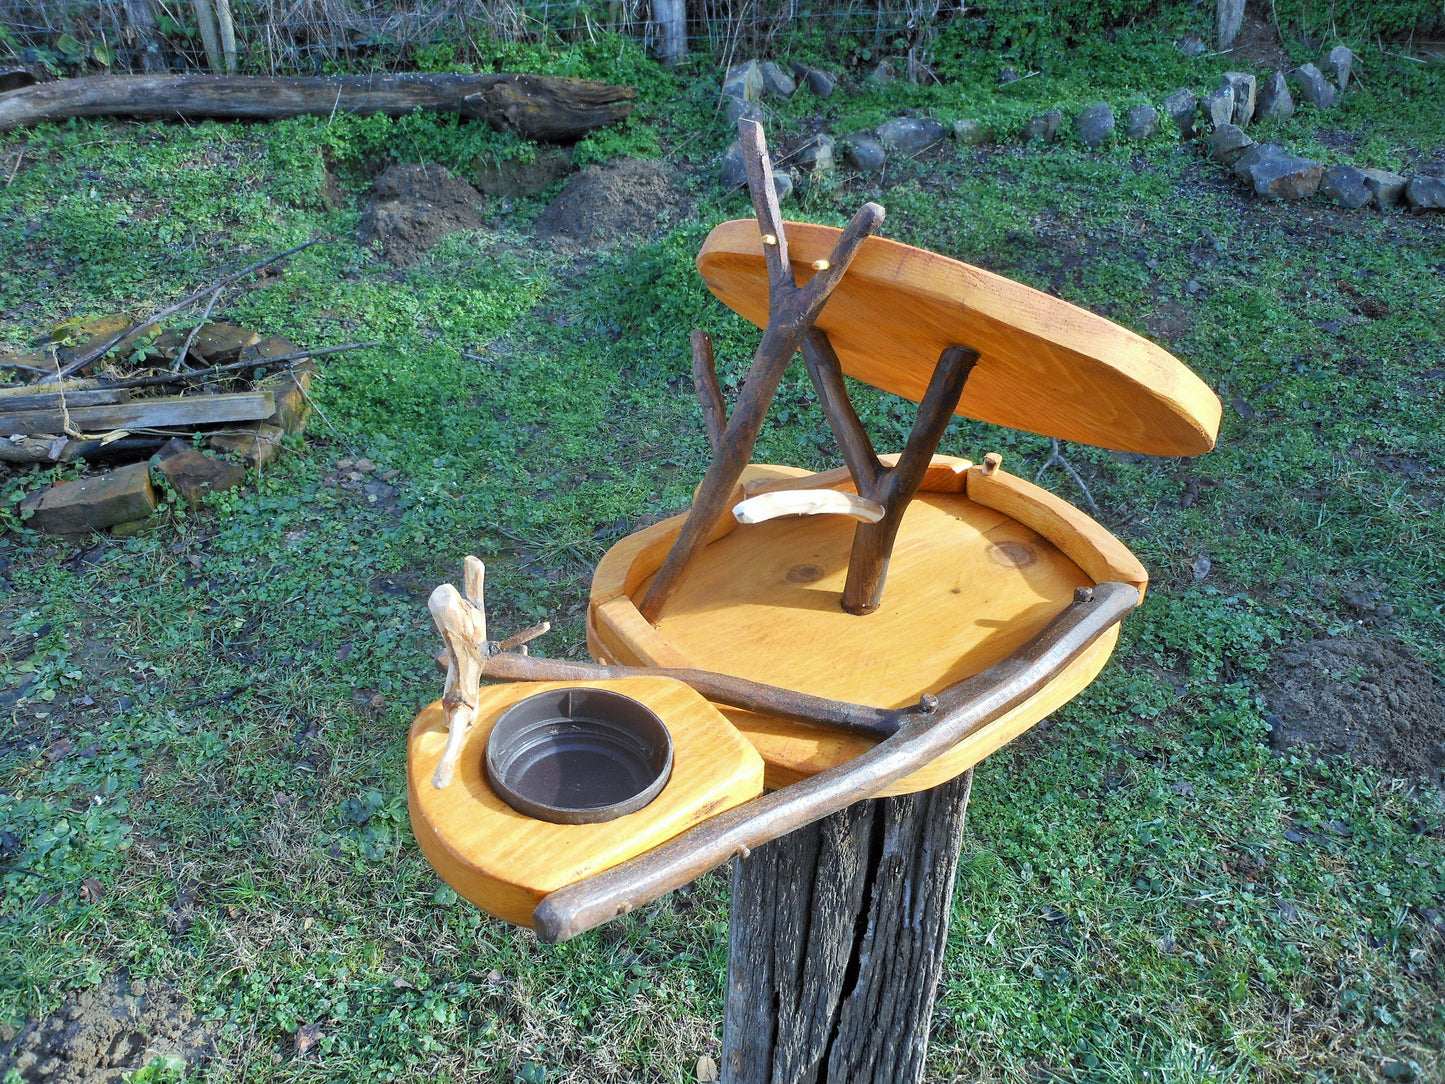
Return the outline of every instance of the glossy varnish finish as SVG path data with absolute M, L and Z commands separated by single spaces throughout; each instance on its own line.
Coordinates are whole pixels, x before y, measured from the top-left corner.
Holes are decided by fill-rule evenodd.
M 480 690 L 476 723 L 467 735 L 451 786 L 435 788 L 431 778 L 446 746 L 447 729 L 440 701 L 419 713 L 409 736 L 408 793 L 413 829 L 424 853 L 451 888 L 489 913 L 521 925 L 531 925 L 534 909 L 545 894 L 644 852 L 693 825 L 761 794 L 763 767 L 758 755 L 702 697 L 677 681 L 647 677 L 595 683 L 644 703 L 666 721 L 675 746 L 672 776 L 657 798 L 638 812 L 597 824 L 555 824 L 527 817 L 505 804 L 488 785 L 482 764 L 486 740 L 496 719 L 512 704 L 548 689 L 580 684 L 575 682 L 495 685 Z
M 988 474 L 964 461 L 938 456 L 902 522 L 881 609 L 864 619 L 844 613 L 839 605 L 852 537 L 852 520 L 835 517 L 799 517 L 734 528 L 707 545 L 654 628 L 641 618 L 633 602 L 678 530 L 680 516 L 619 542 L 601 562 L 594 579 L 588 629 L 594 655 L 623 664 L 702 668 L 813 694 L 882 707 L 902 707 L 990 666 L 1030 639 L 1067 606 L 1076 587 L 1116 580 L 1143 587 L 1148 575 L 1128 550 L 1104 529 L 1048 492 L 998 470 Z M 927 768 L 889 786 L 883 793 L 909 793 L 954 777 L 1075 695 L 1097 674 L 1118 638 L 1116 628 L 1099 639 L 1047 689 L 968 739 Z M 870 739 L 724 707 L 724 712 L 764 757 L 769 786 L 785 785 L 851 759 L 872 746 Z M 846 474 L 809 475 L 796 469 L 754 466 L 742 477 L 744 493 L 782 484 L 852 486 Z
M 849 376 L 920 402 L 942 351 L 951 346 L 965 346 L 979 353 L 956 413 L 1010 427 L 1109 448 L 1160 455 L 1198 455 L 1212 448 L 1220 419 L 1219 400 L 1197 376 L 1162 348 L 1100 316 L 1013 281 L 947 257 L 873 236 L 863 243 L 814 324 L 827 336 Z M 760 327 L 768 322 L 768 294 L 758 222 L 739 219 L 717 226 L 706 241 L 696 263 L 707 285 L 720 300 Z M 813 261 L 828 255 L 840 232 L 833 227 L 787 222 L 788 252 L 797 282 L 807 282 Z

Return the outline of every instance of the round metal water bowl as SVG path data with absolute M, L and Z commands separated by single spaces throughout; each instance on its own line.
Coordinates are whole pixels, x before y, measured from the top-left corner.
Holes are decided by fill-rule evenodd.
M 492 788 L 510 807 L 528 816 L 555 823 L 578 824 L 607 821 L 642 809 L 660 793 L 670 777 L 673 760 L 672 738 L 659 716 L 633 698 L 603 689 L 581 687 L 549 690 L 518 702 L 501 715 L 487 739 L 485 771 Z

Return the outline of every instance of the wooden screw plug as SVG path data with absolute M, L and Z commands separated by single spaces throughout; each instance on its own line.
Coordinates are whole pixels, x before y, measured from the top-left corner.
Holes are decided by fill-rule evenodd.
M 987 476 L 995 473 L 1001 466 L 1003 458 L 1001 454 L 996 452 L 992 452 L 985 455 L 982 467 L 982 473 Z

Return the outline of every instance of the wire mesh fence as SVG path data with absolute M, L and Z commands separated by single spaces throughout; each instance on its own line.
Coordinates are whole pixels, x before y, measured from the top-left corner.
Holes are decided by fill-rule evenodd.
M 229 0 L 0 0 L 0 58 L 120 71 L 229 70 L 276 73 L 325 71 L 330 66 L 366 62 L 390 68 L 482 59 L 500 42 L 580 41 L 616 32 L 655 51 L 663 38 L 657 3 L 638 0 Z M 688 50 L 723 58 L 766 53 L 774 38 L 801 28 L 832 34 L 863 34 L 881 40 L 901 37 L 910 44 L 927 36 L 939 19 L 963 9 L 946 0 L 686 0 L 680 28 Z

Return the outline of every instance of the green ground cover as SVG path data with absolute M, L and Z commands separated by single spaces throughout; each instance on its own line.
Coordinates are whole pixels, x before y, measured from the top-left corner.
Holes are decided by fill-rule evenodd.
M 526 155 L 526 146 L 447 121 L 302 120 L 269 126 L 75 123 L 0 136 L 0 166 L 25 158 L 0 199 L 0 340 L 20 346 L 61 318 L 164 304 L 228 268 L 325 232 L 335 239 L 291 259 L 284 275 L 226 299 L 226 318 L 315 347 L 374 337 L 385 345 L 328 361 L 316 398 L 325 420 L 276 467 L 196 516 L 172 508 L 153 532 L 78 548 L 28 533 L 15 510 L 22 493 L 72 470 L 0 476 L 4 691 L 31 682 L 0 727 L 0 1019 L 16 1023 L 119 971 L 175 987 L 215 1021 L 219 1049 L 207 1079 L 686 1080 L 720 1036 L 727 888 L 721 875 L 560 948 L 482 916 L 440 885 L 410 839 L 403 791 L 406 725 L 439 688 L 424 597 L 472 552 L 486 558 L 493 628 L 555 620 L 545 653 L 585 656 L 582 612 L 592 565 L 641 519 L 684 508 L 707 452 L 686 362 L 690 328 L 713 333 L 725 387 L 735 387 L 757 338 L 706 295 L 690 261 L 711 225 L 749 212 L 744 197 L 718 194 L 712 162 L 727 140 L 707 67 L 668 75 L 607 37 L 592 48 L 498 56 L 498 64 L 631 79 L 644 88 L 638 120 L 584 152 L 665 154 L 681 168 L 696 210 L 666 235 L 605 255 L 560 256 L 530 234 L 543 200 L 493 207 L 488 229 L 448 239 L 414 270 L 396 271 L 353 240 L 366 179 L 388 157 L 466 167 L 475 154 Z M 983 265 L 1102 312 L 1162 342 L 1219 389 L 1227 407 L 1219 449 L 1199 461 L 1156 460 L 1067 446 L 1109 523 L 1149 565 L 1155 584 L 1102 679 L 1039 732 L 978 769 L 929 1079 L 1205 1082 L 1445 1078 L 1445 929 L 1445 810 L 1439 794 L 1362 767 L 1270 752 L 1262 691 L 1271 650 L 1308 636 L 1396 635 L 1440 674 L 1445 663 L 1441 422 L 1445 230 L 1442 219 L 1247 202 L 1224 173 L 1167 134 L 1093 154 L 1073 146 L 951 148 L 869 177 L 836 176 L 805 185 L 792 215 L 839 224 L 867 197 L 889 208 L 883 234 Z M 889 87 L 822 102 L 802 92 L 769 120 L 775 141 L 820 115 L 841 134 L 909 105 L 1014 131 L 1031 112 L 1107 98 L 1116 109 L 1214 80 L 1227 58 L 1184 61 L 1164 28 L 1137 28 L 1047 53 L 1038 76 L 998 88 L 995 57 L 944 35 L 938 88 Z M 1445 143 L 1445 71 L 1371 52 L 1365 85 L 1328 117 L 1304 111 L 1272 134 L 1321 157 L 1397 168 Z M 800 366 L 783 385 L 756 459 L 822 467 L 837 457 Z M 1051 451 L 1047 439 L 956 420 L 941 450 L 976 457 L 992 449 L 1030 478 Z M 394 500 L 328 481 L 336 459 L 364 455 L 400 475 Z M 860 410 L 882 448 L 902 443 L 913 407 L 860 388 Z M 1383 629 L 1359 624 L 1342 591 L 1364 582 L 1395 610 Z M 316 1051 L 297 1058 L 292 1037 L 301 1024 L 321 1025 Z M 1057 469 L 1042 480 L 1076 503 L 1082 497 Z

